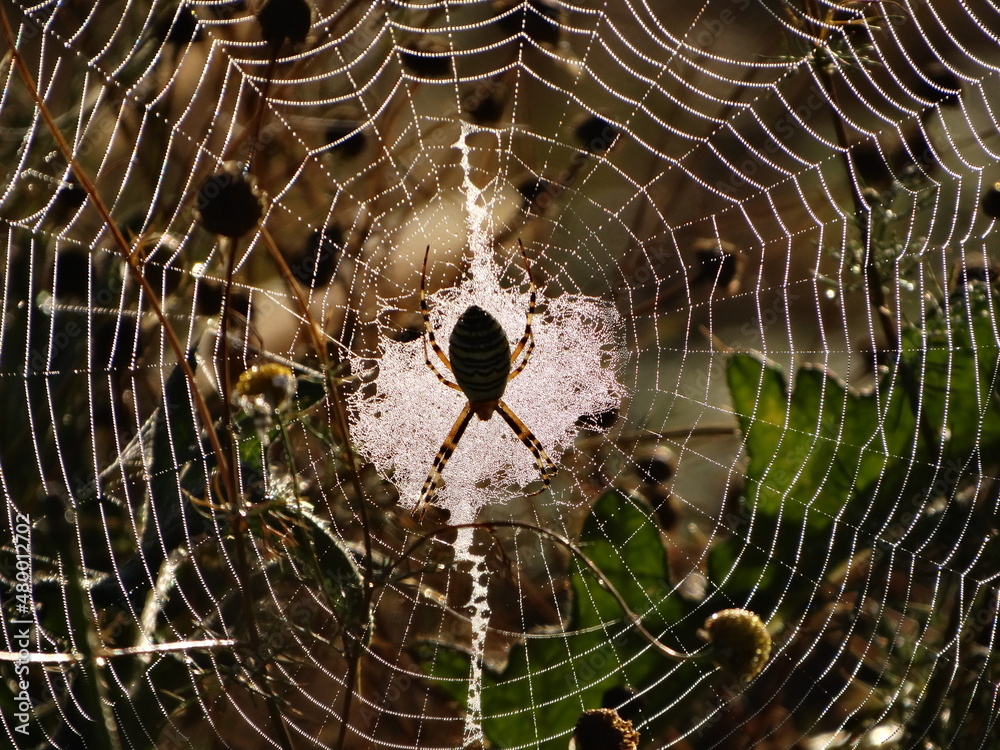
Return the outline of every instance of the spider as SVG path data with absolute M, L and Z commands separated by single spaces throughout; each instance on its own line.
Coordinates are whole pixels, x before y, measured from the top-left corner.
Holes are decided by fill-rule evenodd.
M 537 295 L 526 251 L 518 240 L 528 277 L 530 293 L 524 333 L 512 352 L 507 335 L 494 316 L 476 305 L 468 307 L 456 323 L 449 340 L 450 361 L 438 344 L 431 324 L 426 292 L 427 265 L 430 247 L 425 250 L 420 289 L 420 306 L 424 327 L 423 341 L 425 362 L 441 383 L 462 393 L 468 400 L 445 439 L 434 460 L 414 513 L 422 516 L 425 505 L 433 502 L 445 465 L 455 450 L 473 415 L 487 421 L 497 412 L 520 440 L 533 454 L 544 484 L 537 494 L 549 487 L 556 468 L 539 441 L 502 399 L 508 382 L 525 370 L 535 345 L 532 327 Z M 456 382 L 449 381 L 432 363 L 427 342 L 454 377 Z M 523 353 L 520 363 L 514 364 Z

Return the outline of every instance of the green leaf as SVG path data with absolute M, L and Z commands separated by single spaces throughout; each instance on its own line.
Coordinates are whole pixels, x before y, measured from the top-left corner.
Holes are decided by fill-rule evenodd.
M 628 622 L 613 597 L 583 568 L 574 562 L 571 572 L 574 606 L 567 632 L 528 639 L 523 646 L 516 647 L 503 674 L 484 673 L 481 698 L 484 732 L 497 747 L 566 748 L 570 732 L 583 710 L 600 707 L 602 695 L 609 688 L 625 684 L 638 689 L 651 688 L 645 703 L 656 707 L 670 704 L 693 680 L 676 676 L 693 674 L 691 665 L 679 666 L 656 653 Z M 606 576 L 654 635 L 661 635 L 666 644 L 678 648 L 676 639 L 671 642 L 670 627 L 684 616 L 686 606 L 672 592 L 662 538 L 648 511 L 613 491 L 599 499 L 585 527 L 579 546 Z M 466 655 L 439 649 L 428 669 L 460 705 L 465 705 L 470 663 Z M 673 671 L 671 679 L 662 679 Z
M 189 392 L 186 375 L 180 365 L 175 365 L 165 383 L 161 403 L 140 432 L 150 434 L 151 471 L 150 490 L 150 502 L 161 512 L 172 512 L 187 500 L 181 496 L 182 485 L 179 477 L 185 465 L 194 460 L 200 455 L 200 443 L 198 433 L 198 423 Z M 197 366 L 197 359 L 193 349 L 186 358 L 193 371 Z M 204 483 L 202 473 L 200 485 Z
M 730 359 L 726 375 L 748 458 L 745 514 L 727 519 L 734 536 L 713 548 L 709 557 L 710 577 L 738 602 L 754 597 L 758 608 L 780 600 L 788 606 L 808 594 L 826 570 L 834 569 L 853 552 L 870 547 L 895 516 L 922 512 L 932 491 L 944 495 L 971 470 L 973 454 L 995 455 L 1000 445 L 1000 412 L 997 389 L 999 351 L 993 326 L 995 301 L 980 286 L 968 286 L 969 298 L 951 299 L 947 315 L 939 308 L 929 315 L 923 328 L 909 327 L 903 331 L 900 357 L 870 393 L 855 393 L 830 374 L 809 365 L 797 370 L 791 391 L 780 369 L 755 355 L 737 352 Z
M 938 308 L 927 319 L 924 329 L 912 328 L 905 331 L 902 340 L 904 356 L 919 382 L 922 404 L 929 422 L 944 436 L 944 457 L 959 460 L 975 451 L 978 443 L 981 452 L 1000 441 L 1000 411 L 998 403 L 1000 356 L 995 325 L 998 302 L 983 285 L 971 284 L 966 287 L 968 299 L 952 296 L 947 313 Z
M 305 501 L 287 505 L 287 511 L 296 517 L 300 524 L 293 527 L 297 538 L 306 558 L 307 566 L 327 596 L 328 600 L 339 612 L 341 619 L 354 634 L 366 633 L 371 621 L 371 612 L 366 608 L 365 601 L 363 576 L 347 543 L 336 534 L 329 523 L 315 514 Z
M 916 421 L 906 395 L 901 388 L 889 388 L 887 397 L 880 399 L 875 392 L 862 395 L 849 390 L 842 382 L 815 367 L 805 366 L 796 373 L 794 390 L 790 393 L 781 369 L 752 354 L 734 354 L 730 360 L 727 372 L 733 403 L 750 461 L 747 471 L 748 494 L 752 508 L 761 520 L 778 520 L 819 532 L 828 529 L 842 514 L 853 494 L 867 494 L 882 478 L 890 459 L 909 455 Z

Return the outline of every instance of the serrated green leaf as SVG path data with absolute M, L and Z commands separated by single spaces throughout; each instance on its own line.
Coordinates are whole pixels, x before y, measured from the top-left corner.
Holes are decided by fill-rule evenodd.
M 899 360 L 869 393 L 855 393 L 830 374 L 809 365 L 797 370 L 791 390 L 779 368 L 755 355 L 738 352 L 732 356 L 726 369 L 732 401 L 748 457 L 746 515 L 730 522 L 734 535 L 711 551 L 708 564 L 712 579 L 740 602 L 752 595 L 760 600 L 792 602 L 786 589 L 808 593 L 824 570 L 836 568 L 859 543 L 832 532 L 835 522 L 859 535 L 862 550 L 891 521 L 893 514 L 914 509 L 900 507 L 900 493 L 917 494 L 916 508 L 943 466 L 965 468 L 976 450 L 993 455 L 1000 446 L 1000 409 L 998 405 L 998 344 L 993 325 L 995 303 L 980 289 L 970 286 L 968 302 L 953 299 L 949 318 L 938 311 L 928 316 L 923 329 L 911 327 L 904 330 Z M 796 576 L 806 585 L 795 588 L 790 581 Z
M 995 325 L 997 310 L 996 299 L 988 296 L 983 285 L 968 285 L 968 299 L 950 299 L 949 316 L 938 310 L 929 317 L 923 329 L 911 328 L 903 332 L 902 345 L 905 357 L 919 381 L 922 405 L 929 421 L 945 439 L 944 453 L 956 459 L 970 454 L 978 446 L 995 445 L 1000 439 L 1000 409 L 998 403 L 998 387 L 1000 383 L 1000 352 Z

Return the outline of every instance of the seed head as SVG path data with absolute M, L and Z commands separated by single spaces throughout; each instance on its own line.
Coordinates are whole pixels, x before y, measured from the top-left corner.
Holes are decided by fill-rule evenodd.
M 699 635 L 713 646 L 711 652 L 713 660 L 726 671 L 744 681 L 748 681 L 760 672 L 770 655 L 771 647 L 771 639 L 762 621 L 755 613 L 742 609 L 727 609 L 716 613 L 707 619 Z
M 633 727 L 632 723 L 622 718 L 614 708 L 590 709 L 582 713 L 574 729 L 574 741 L 576 750 L 637 750 L 640 735 Z
M 230 161 L 225 163 L 221 171 L 210 176 L 203 182 L 198 193 L 196 206 L 200 215 L 202 227 L 212 233 L 231 238 L 237 238 L 250 231 L 255 227 L 263 213 L 262 195 L 254 176 L 246 172 L 243 163 Z
M 235 389 L 238 404 L 248 415 L 270 419 L 275 413 L 279 413 L 287 409 L 295 391 L 295 378 L 291 368 L 274 362 L 254 366 L 242 373 L 238 380 Z

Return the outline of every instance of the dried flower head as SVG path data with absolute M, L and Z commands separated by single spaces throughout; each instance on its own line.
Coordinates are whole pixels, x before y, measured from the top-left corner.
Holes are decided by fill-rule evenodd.
M 574 741 L 576 750 L 634 750 L 638 747 L 639 733 L 634 729 L 631 721 L 623 719 L 614 708 L 589 709 L 581 714 L 574 729 Z
M 273 363 L 259 365 L 255 365 L 241 374 L 235 388 L 238 406 L 251 416 L 271 419 L 274 414 L 287 410 L 295 391 L 295 378 L 291 369 L 284 365 Z
M 254 229 L 263 213 L 262 195 L 254 176 L 246 172 L 245 167 L 242 163 L 231 161 L 225 163 L 221 171 L 210 176 L 203 182 L 198 192 L 196 207 L 200 215 L 202 227 L 212 233 L 231 238 L 237 238 Z
M 257 14 L 257 19 L 261 27 L 262 38 L 277 48 L 287 39 L 292 45 L 300 45 L 306 41 L 311 27 L 312 19 L 312 10 L 307 0 L 266 0 Z
M 712 645 L 711 656 L 716 663 L 729 673 L 747 682 L 760 672 L 770 655 L 771 647 L 771 640 L 764 624 L 755 613 L 743 609 L 728 609 L 717 612 L 707 619 L 699 635 Z

